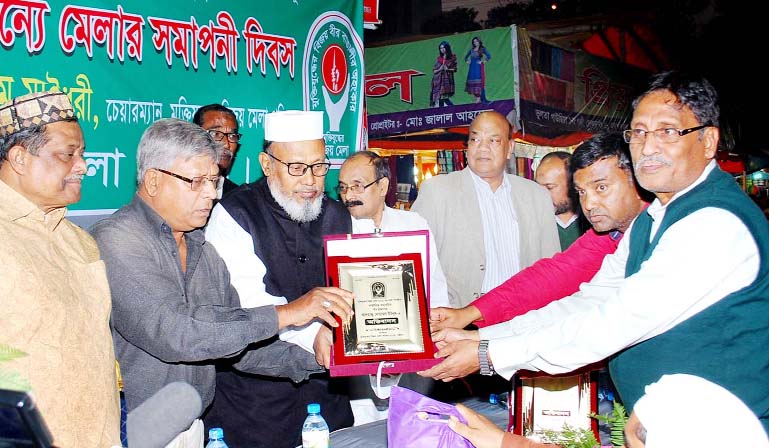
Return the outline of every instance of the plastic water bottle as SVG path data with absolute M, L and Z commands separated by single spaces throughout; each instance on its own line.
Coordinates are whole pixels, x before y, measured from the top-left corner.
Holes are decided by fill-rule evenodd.
M 496 394 L 492 393 L 489 397 L 489 403 L 493 405 L 497 405 L 503 409 L 508 409 L 508 399 L 509 393 Z
M 228 447 L 224 440 L 223 436 L 223 432 L 222 428 L 215 427 L 209 429 L 209 441 L 205 448 L 228 448 Z
M 308 415 L 304 422 L 302 429 L 302 444 L 303 448 L 329 448 L 329 428 L 325 420 L 320 414 L 320 405 L 316 403 L 312 403 L 307 406 Z

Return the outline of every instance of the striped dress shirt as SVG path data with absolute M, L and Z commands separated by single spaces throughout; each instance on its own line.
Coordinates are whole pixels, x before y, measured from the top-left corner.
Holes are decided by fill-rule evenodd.
M 484 245 L 486 257 L 485 270 L 482 292 L 486 293 L 501 284 L 520 270 L 519 253 L 520 249 L 518 220 L 511 199 L 511 185 L 507 178 L 503 176 L 503 183 L 493 192 L 490 185 L 474 173 L 471 172 L 481 212 L 481 220 L 483 225 Z

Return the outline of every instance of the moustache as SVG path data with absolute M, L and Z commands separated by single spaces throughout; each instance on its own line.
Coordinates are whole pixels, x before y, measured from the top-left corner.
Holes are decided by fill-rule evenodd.
M 81 182 L 84 177 L 83 173 L 78 175 L 73 175 L 65 177 L 64 180 L 65 183 L 74 182 Z
M 359 200 L 349 200 L 344 203 L 345 206 L 349 208 L 355 206 L 362 206 L 363 204 L 363 202 Z
M 665 159 L 658 155 L 651 155 L 647 156 L 642 156 L 634 165 L 634 169 L 646 162 L 655 162 L 663 164 L 667 166 L 671 166 L 672 162 L 666 159 Z

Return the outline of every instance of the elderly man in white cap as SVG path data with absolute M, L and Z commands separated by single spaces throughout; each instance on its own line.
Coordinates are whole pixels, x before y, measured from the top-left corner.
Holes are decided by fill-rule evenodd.
M 68 97 L 62 92 L 41 92 L 17 97 L 0 106 L 0 235 L 2 275 L 0 282 L 0 342 L 28 354 L 7 364 L 8 369 L 17 372 L 28 384 L 53 436 L 56 446 L 107 446 L 119 444 L 119 421 L 120 415 L 114 353 L 109 327 L 110 295 L 103 263 L 95 242 L 86 232 L 64 218 L 67 206 L 79 202 L 81 195 L 81 181 L 86 171 L 83 135 Z
M 227 264 L 233 286 L 238 290 L 243 307 L 290 302 L 326 282 L 322 243 L 324 234 L 351 233 L 350 215 L 341 203 L 326 198 L 323 192 L 325 177 L 331 165 L 325 157 L 322 112 L 283 111 L 266 114 L 264 151 L 259 156 L 265 177 L 254 183 L 245 185 L 226 196 L 213 210 L 206 232 L 206 239 L 213 244 Z M 327 375 L 316 375 L 298 385 L 288 379 L 245 376 L 222 366 L 217 377 L 217 392 L 213 407 L 205 418 L 206 427 L 219 426 L 224 429 L 228 443 L 240 447 L 292 447 L 301 444 L 300 434 L 308 403 L 319 403 L 331 430 L 352 425 L 353 419 L 345 384 L 330 380 Z M 314 323 L 303 329 L 284 331 L 279 337 L 315 352 L 318 361 L 327 366 L 330 353 L 331 333 L 328 327 Z

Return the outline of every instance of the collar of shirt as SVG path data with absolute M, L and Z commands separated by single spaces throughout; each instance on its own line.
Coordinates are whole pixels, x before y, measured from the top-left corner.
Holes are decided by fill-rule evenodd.
M 25 197 L 2 181 L 0 181 L 0 196 L 3 200 L 0 200 L 0 216 L 2 216 L 10 221 L 15 221 L 22 218 L 28 217 L 33 220 L 39 221 L 49 230 L 55 229 L 65 216 L 67 209 L 64 207 L 57 208 L 45 214 L 40 208 Z
M 571 218 L 565 223 L 560 219 L 557 215 L 555 216 L 557 224 L 562 228 L 565 229 L 569 227 L 570 225 L 576 221 L 578 217 L 577 214 L 573 214 Z
M 351 217 L 353 228 L 353 233 L 376 233 L 377 229 L 382 232 L 387 231 L 389 219 L 388 217 L 391 217 L 393 212 L 391 208 L 385 205 L 383 210 L 382 219 L 379 227 L 375 226 L 373 219 L 367 218 L 361 218 L 359 219 L 352 216 Z
M 471 170 L 467 168 L 469 171 L 472 179 L 476 188 L 478 194 L 492 195 L 493 196 L 505 194 L 509 194 L 511 189 L 511 185 L 508 179 L 506 174 L 503 173 L 503 178 L 502 182 L 497 190 L 493 191 L 489 183 L 477 175 Z
M 150 231 L 155 232 L 159 238 L 169 237 L 173 240 L 172 229 L 162 217 L 137 194 L 129 205 L 130 208 L 134 208 L 143 219 Z M 185 239 L 188 246 L 193 244 L 200 245 L 205 244 L 204 235 L 201 229 L 196 229 L 185 233 Z
M 664 205 L 660 203 L 659 199 L 655 199 L 646 209 L 647 212 L 655 222 L 660 222 L 664 216 L 667 206 L 672 203 L 678 198 L 685 194 L 704 181 L 716 166 L 716 160 L 711 160 L 706 166 L 701 174 L 692 184 L 675 194 L 668 203 Z

